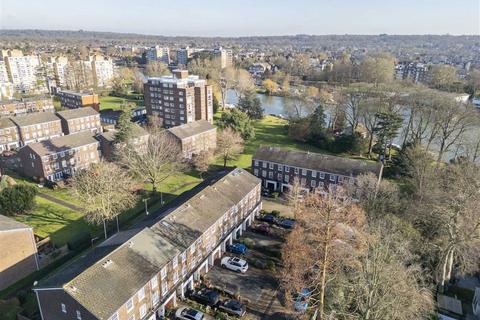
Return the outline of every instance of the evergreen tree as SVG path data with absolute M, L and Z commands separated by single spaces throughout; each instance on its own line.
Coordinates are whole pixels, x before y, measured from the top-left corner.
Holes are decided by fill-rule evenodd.
M 129 111 L 126 111 L 121 114 L 119 118 L 117 126 L 118 128 L 117 134 L 116 132 L 115 137 L 115 143 L 126 143 L 130 138 L 132 134 L 134 124 L 131 121 L 131 115 Z
M 250 118 L 255 119 L 262 119 L 264 115 L 264 110 L 261 106 L 261 102 L 260 101 L 256 96 L 256 95 L 255 91 L 247 91 L 244 95 L 240 97 L 238 104 L 238 108 L 242 111 L 246 113 Z

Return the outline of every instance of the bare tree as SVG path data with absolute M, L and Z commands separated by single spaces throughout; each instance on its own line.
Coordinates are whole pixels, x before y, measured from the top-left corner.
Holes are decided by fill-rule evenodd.
M 209 167 L 209 163 L 212 161 L 213 157 L 213 152 L 210 150 L 204 150 L 199 153 L 192 156 L 192 162 L 194 169 L 198 171 L 200 173 L 200 177 L 203 179 L 202 175 L 208 171 Z
M 327 285 L 342 268 L 347 268 L 354 265 L 356 259 L 355 255 L 361 253 L 364 241 L 364 215 L 362 210 L 354 204 L 339 189 L 335 191 L 331 190 L 324 196 L 312 192 L 303 199 L 300 206 L 295 213 L 298 223 L 294 229 L 288 236 L 282 252 L 284 267 L 282 271 L 282 286 L 291 302 L 293 296 L 305 288 L 311 290 L 310 308 L 315 310 L 317 314 L 317 319 L 325 319 L 325 296 Z
M 243 150 L 243 140 L 239 133 L 227 127 L 218 133 L 217 138 L 217 148 L 216 152 L 219 157 L 223 159 L 224 168 L 227 164 L 227 161 L 236 159 Z
M 147 63 L 145 70 L 146 75 L 152 77 L 157 77 L 166 75 L 170 75 L 171 73 L 166 64 L 162 62 L 158 61 L 151 61 Z
M 135 196 L 133 192 L 133 182 L 130 176 L 124 170 L 113 163 L 109 162 L 102 162 L 92 165 L 89 169 L 83 170 L 72 178 L 72 190 L 74 194 L 80 201 L 83 205 L 86 220 L 95 224 L 104 224 L 105 239 L 107 236 L 105 222 L 117 218 L 117 230 L 118 228 L 118 214 L 132 206 L 135 202 Z
M 132 143 L 128 143 L 123 147 L 118 149 L 118 154 L 119 162 L 127 168 L 135 176 L 151 183 L 153 192 L 156 192 L 159 184 L 169 177 L 184 170 L 185 166 L 182 156 L 181 148 L 179 144 L 172 135 L 165 131 L 152 130 L 147 143 L 142 149 Z

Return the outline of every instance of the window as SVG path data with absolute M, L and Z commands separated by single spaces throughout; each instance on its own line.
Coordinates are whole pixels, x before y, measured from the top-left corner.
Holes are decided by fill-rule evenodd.
M 118 320 L 119 318 L 118 313 L 117 311 L 114 315 L 113 314 L 109 320 Z
M 320 179 L 325 179 L 325 173 L 324 172 L 320 172 L 319 176 L 320 174 Z
M 186 252 L 183 252 L 181 255 L 182 264 L 183 263 L 185 263 L 186 259 Z
M 81 320 L 82 319 L 81 314 L 82 313 L 78 310 L 76 310 L 76 314 L 77 320 Z
M 61 309 L 63 313 L 67 313 L 66 306 L 64 303 L 61 303 Z
M 152 288 L 156 288 L 158 285 L 158 281 L 157 276 L 154 276 L 151 280 L 151 286 Z
M 263 168 L 266 168 L 267 166 L 267 162 L 263 161 L 262 164 Z
M 283 171 L 283 166 L 281 165 L 277 165 L 278 171 L 281 172 Z
M 128 320 L 135 320 L 135 314 L 133 314 L 129 316 Z
M 254 160 L 254 166 L 258 166 L 259 164 L 258 160 Z
M 330 174 L 329 180 L 332 182 L 335 182 L 335 175 Z
M 315 180 L 311 180 L 311 187 L 314 188 L 316 187 L 316 181 Z
M 286 170 L 284 171 L 288 173 L 290 168 L 287 166 L 286 165 L 284 169 Z
M 343 180 L 342 176 L 338 176 L 338 181 L 340 184 Z
M 175 256 L 172 262 L 172 265 L 173 269 L 176 269 L 178 265 L 178 256 Z
M 277 179 L 278 181 L 282 181 L 282 177 L 283 179 L 282 174 L 279 173 L 277 176 Z
M 166 281 L 164 282 L 162 282 L 162 296 L 163 296 L 167 294 L 168 289 Z
M 254 169 L 254 175 L 257 176 L 258 176 L 258 169 Z
M 316 177 L 316 171 L 311 171 L 311 177 L 314 178 Z
M 262 170 L 262 177 L 264 177 L 265 179 L 266 175 L 266 171 L 264 170 Z
M 133 298 L 131 298 L 126 302 L 126 306 L 127 312 L 130 312 L 133 308 L 134 307 Z
M 306 169 L 302 169 L 302 175 L 305 176 L 306 176 L 307 172 L 307 170 Z
M 195 250 L 195 243 L 193 243 L 190 248 L 190 253 L 193 254 L 194 254 Z
M 294 168 L 294 173 L 297 174 L 299 173 L 299 169 L 298 168 Z
M 138 300 L 140 301 L 144 299 L 145 295 L 145 290 L 146 289 L 142 288 L 138 291 L 137 296 L 138 294 Z
M 173 283 L 177 283 L 179 279 L 178 275 L 178 271 L 176 270 L 174 270 L 173 277 Z
M 142 318 L 146 316 L 147 310 L 146 304 L 143 304 L 140 308 L 140 318 Z
M 274 164 L 273 163 L 269 163 L 269 169 L 272 170 L 274 169 Z
M 269 179 L 273 179 L 273 172 L 269 172 L 268 175 Z
M 287 184 L 289 181 L 289 176 L 287 175 L 284 176 L 284 180 Z
M 166 267 L 164 267 L 161 271 L 161 278 L 162 280 L 166 278 L 167 272 Z
M 158 292 L 154 292 L 152 298 L 152 303 L 154 306 L 158 304 L 159 300 L 159 294 Z

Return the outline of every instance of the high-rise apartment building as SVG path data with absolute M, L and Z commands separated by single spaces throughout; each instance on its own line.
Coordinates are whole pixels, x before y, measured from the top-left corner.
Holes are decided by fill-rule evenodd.
M 188 47 L 182 48 L 177 50 L 177 64 L 180 66 L 185 66 L 187 65 L 189 60 L 195 53 L 204 51 L 204 49 L 202 48 L 191 48 L 187 46 Z
M 67 77 L 68 59 L 67 57 L 63 57 L 62 56 L 58 57 L 52 58 L 52 62 L 53 72 L 54 77 L 57 87 L 65 87 L 67 83 L 66 81 Z
M 148 115 L 158 117 L 162 122 L 164 126 L 168 128 L 192 122 L 198 120 L 202 120 L 213 121 L 213 102 L 212 87 L 208 85 L 206 80 L 202 79 L 195 75 L 189 75 L 187 70 L 174 70 L 172 75 L 168 76 L 149 78 L 144 87 L 145 104 Z
M 4 61 L 9 80 L 15 87 L 18 91 L 30 91 L 36 86 L 37 76 L 37 70 L 40 65 L 40 61 L 39 57 L 34 55 L 24 56 L 21 50 L 1 50 L 1 60 Z
M 169 49 L 168 47 L 164 47 L 154 46 L 156 47 L 148 48 L 145 53 L 147 61 L 159 61 L 164 63 L 168 65 L 170 62 L 170 54 Z
M 221 47 L 213 49 L 213 53 L 214 57 L 215 57 L 219 60 L 221 68 L 223 69 L 224 68 L 233 66 L 233 51 L 230 49 L 225 49 Z
M 114 70 L 113 63 L 111 59 L 107 57 L 98 55 L 93 55 L 95 56 L 90 56 L 88 62 L 92 63 L 91 64 L 91 69 L 93 74 L 94 84 L 99 87 L 104 87 L 109 85 L 114 76 Z

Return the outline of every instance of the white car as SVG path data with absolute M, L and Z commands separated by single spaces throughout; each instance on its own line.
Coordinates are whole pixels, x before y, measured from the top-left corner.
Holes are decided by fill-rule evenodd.
M 221 261 L 221 266 L 225 268 L 229 269 L 233 271 L 244 273 L 248 270 L 248 264 L 245 260 L 235 257 L 223 257 Z
M 177 310 L 175 314 L 175 318 L 179 320 L 203 320 L 205 315 L 201 312 L 192 308 L 186 307 L 182 307 Z

